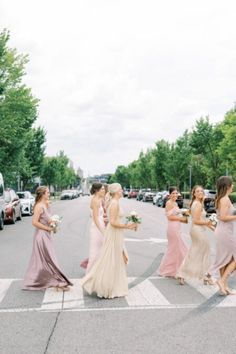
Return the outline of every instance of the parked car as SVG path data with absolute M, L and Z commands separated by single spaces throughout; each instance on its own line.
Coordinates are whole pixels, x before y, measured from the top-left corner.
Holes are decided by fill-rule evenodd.
M 140 189 L 137 195 L 136 200 L 141 201 L 143 200 L 144 193 L 151 191 L 151 189 L 149 188 L 147 189 Z
M 157 199 L 156 197 L 156 204 L 158 207 L 162 207 L 163 205 L 163 201 L 165 197 L 169 194 L 168 191 L 161 191 L 158 197 Z
M 13 189 L 8 189 L 4 191 L 5 209 L 5 213 L 4 222 L 9 222 L 13 224 L 17 221 L 15 220 L 21 220 L 22 216 L 21 209 L 20 199 L 16 193 Z
M 204 196 L 205 194 L 204 203 L 204 207 L 207 213 L 207 214 L 216 213 L 215 203 L 216 191 L 214 190 L 204 190 Z
M 63 200 L 70 199 L 70 200 L 74 198 L 74 194 L 72 190 L 63 190 L 61 194 L 60 199 Z
M 157 205 L 157 203 L 158 199 L 162 196 L 162 192 L 157 192 L 153 198 L 153 205 Z
M 154 196 L 156 195 L 156 191 L 149 190 L 151 191 L 146 191 L 143 195 L 143 202 L 153 201 Z
M 138 190 L 137 189 L 133 189 L 129 191 L 131 192 L 128 193 L 128 197 L 129 199 L 134 198 L 136 198 L 138 194 Z
M 5 207 L 4 194 L 3 196 L 4 192 L 4 183 L 2 174 L 0 172 L 0 230 L 3 230 L 4 226 L 5 212 Z
M 176 202 L 177 203 L 179 208 L 183 208 L 183 197 L 179 192 Z M 166 194 L 162 200 L 162 207 L 164 208 L 166 205 L 167 200 L 168 202 L 169 196 L 169 192 L 167 195 Z
M 19 191 L 16 193 L 20 199 L 21 209 L 22 215 L 32 215 L 33 213 L 33 208 L 35 203 L 35 199 L 31 192 L 27 191 Z
M 128 195 L 130 191 L 130 189 L 127 189 L 127 188 L 123 190 L 123 195 L 124 197 L 128 197 Z
M 79 197 L 79 193 L 77 189 L 72 189 L 71 191 L 73 194 L 73 198 L 78 198 Z

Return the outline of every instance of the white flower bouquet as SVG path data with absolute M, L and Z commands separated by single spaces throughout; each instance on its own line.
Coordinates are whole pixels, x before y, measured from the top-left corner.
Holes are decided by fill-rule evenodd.
M 132 211 L 129 213 L 131 214 L 126 217 L 127 222 L 131 222 L 137 224 L 141 224 L 141 219 L 138 215 L 136 211 Z
M 212 223 L 213 226 L 216 227 L 218 221 L 217 216 L 214 212 L 212 215 L 211 213 L 211 217 L 210 215 L 209 219 Z
M 58 226 L 62 221 L 62 217 L 61 217 L 57 215 L 53 215 L 51 218 L 51 222 L 50 224 L 52 228 L 53 226 L 53 233 L 56 233 L 58 230 Z

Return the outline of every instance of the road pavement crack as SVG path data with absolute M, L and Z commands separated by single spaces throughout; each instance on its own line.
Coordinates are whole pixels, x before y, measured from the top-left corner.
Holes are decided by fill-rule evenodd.
M 60 311 L 59 311 L 56 316 L 53 327 L 52 328 L 49 336 L 47 342 L 46 347 L 44 353 L 45 354 L 47 354 L 50 343 L 54 333 L 60 316 L 62 312 Z M 62 303 L 61 310 L 63 310 L 64 298 L 64 290 L 63 292 Z

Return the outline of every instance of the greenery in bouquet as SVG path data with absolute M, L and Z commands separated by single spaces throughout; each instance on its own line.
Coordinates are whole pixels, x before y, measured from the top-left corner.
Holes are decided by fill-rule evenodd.
M 141 224 L 141 219 L 135 211 L 132 211 L 129 216 L 126 217 L 127 222 L 133 222 L 131 223 Z

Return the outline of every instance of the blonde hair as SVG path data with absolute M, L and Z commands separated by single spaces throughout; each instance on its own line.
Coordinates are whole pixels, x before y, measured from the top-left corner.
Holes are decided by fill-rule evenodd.
M 48 187 L 46 186 L 39 186 L 36 190 L 36 195 L 34 208 L 36 205 L 36 204 L 40 202 L 43 196 L 46 192 L 48 189 Z
M 191 198 L 190 207 L 190 209 L 192 205 L 196 198 L 195 193 L 195 192 L 197 188 L 201 188 L 203 191 L 203 187 L 200 185 L 195 185 L 192 190 L 191 194 Z M 201 202 L 203 205 L 204 198 L 204 196 Z

